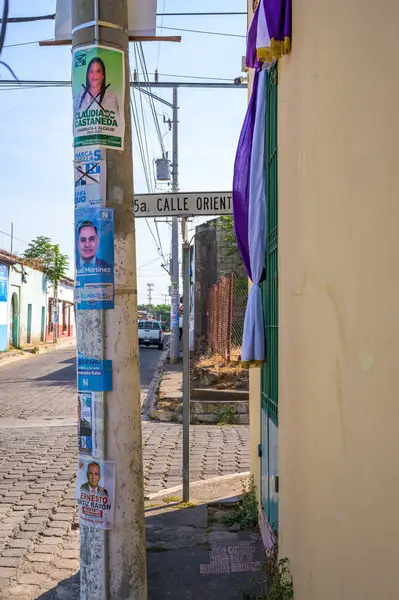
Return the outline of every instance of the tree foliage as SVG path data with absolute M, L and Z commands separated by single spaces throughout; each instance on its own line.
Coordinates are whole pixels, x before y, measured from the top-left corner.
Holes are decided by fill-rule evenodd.
M 154 304 L 139 304 L 138 306 L 138 310 L 143 311 L 152 312 L 150 311 L 157 312 L 170 312 L 171 308 L 171 306 L 166 304 L 152 305 Z
M 53 244 L 50 238 L 43 236 L 38 236 L 29 244 L 22 257 L 30 261 L 43 271 L 50 283 L 57 286 L 60 281 L 68 276 L 69 260 L 67 255 L 61 253 L 58 244 Z
M 220 216 L 219 219 L 219 227 L 222 233 L 223 240 L 225 247 L 227 255 L 230 256 L 235 254 L 238 252 L 238 248 L 237 241 L 234 228 L 234 220 L 232 216 Z

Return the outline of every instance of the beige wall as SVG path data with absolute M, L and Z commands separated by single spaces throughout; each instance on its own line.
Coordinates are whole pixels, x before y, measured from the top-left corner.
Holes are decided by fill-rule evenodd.
M 290 558 L 294 579 L 296 600 L 369 600 L 397 598 L 399 593 L 399 394 L 399 79 L 398 75 L 399 3 L 389 0 L 335 0 L 305 0 L 293 3 L 293 53 L 281 61 L 279 72 L 279 164 L 280 424 L 280 552 Z

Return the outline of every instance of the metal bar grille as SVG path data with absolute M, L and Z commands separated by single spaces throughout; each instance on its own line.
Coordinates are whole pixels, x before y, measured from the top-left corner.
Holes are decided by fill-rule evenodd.
M 268 98 L 266 118 L 267 131 L 266 142 L 266 172 L 267 206 L 267 243 L 266 266 L 266 280 L 263 286 L 263 294 L 267 349 L 267 361 L 264 367 L 262 377 L 262 403 L 266 413 L 274 424 L 278 427 L 278 148 L 277 125 L 277 66 L 272 66 L 269 73 L 267 94 Z

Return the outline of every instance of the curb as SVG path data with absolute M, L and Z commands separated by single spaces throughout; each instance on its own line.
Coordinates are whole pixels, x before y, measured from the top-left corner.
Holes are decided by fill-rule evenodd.
M 0 357 L 0 368 L 14 362 L 39 356 L 48 352 L 51 352 L 66 348 L 71 347 L 71 349 L 76 348 L 76 337 L 71 340 L 64 340 L 60 341 L 56 344 L 49 343 L 39 346 L 39 352 L 33 353 L 26 349 L 25 350 L 15 351 L 15 354 L 7 355 L 7 353 L 4 353 L 4 357 Z
M 150 411 L 153 409 L 155 402 L 155 394 L 159 379 L 164 367 L 166 361 L 169 354 L 169 348 L 167 348 L 162 354 L 149 387 L 147 393 L 145 400 L 143 401 L 141 413 L 143 417 L 148 419 Z
M 223 476 L 219 476 L 212 478 L 203 480 L 199 480 L 194 482 L 190 482 L 190 488 L 208 484 L 223 483 L 227 481 L 235 479 L 235 478 L 248 477 L 250 476 L 250 471 L 246 471 L 241 473 L 236 473 Z M 171 487 L 152 494 L 148 494 L 147 497 L 150 501 L 159 498 L 160 498 L 166 494 L 173 494 L 178 492 L 182 490 L 182 484 L 177 486 Z

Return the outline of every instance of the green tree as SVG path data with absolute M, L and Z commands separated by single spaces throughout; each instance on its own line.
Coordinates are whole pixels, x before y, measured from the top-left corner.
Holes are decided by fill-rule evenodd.
M 29 244 L 22 257 L 29 261 L 35 266 L 41 269 L 49 282 L 53 285 L 54 291 L 54 341 L 57 342 L 58 332 L 58 285 L 60 281 L 67 277 L 69 265 L 69 259 L 67 255 L 61 253 L 58 244 L 53 244 L 50 238 L 43 236 L 38 236 Z
M 227 256 L 230 256 L 238 253 L 238 247 L 234 227 L 234 220 L 232 216 L 220 216 L 219 219 L 219 227 L 222 233 L 223 240 L 225 247 Z

